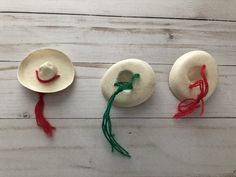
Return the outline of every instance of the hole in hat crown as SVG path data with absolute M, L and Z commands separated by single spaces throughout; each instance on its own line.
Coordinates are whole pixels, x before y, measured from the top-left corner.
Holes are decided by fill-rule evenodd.
M 127 70 L 125 70 L 121 71 L 118 75 L 117 80 L 119 82 L 128 82 L 132 77 L 133 73 L 131 71 Z M 123 92 L 127 93 L 131 92 L 131 90 L 124 90 Z
M 53 78 L 53 77 L 57 75 L 58 71 L 57 67 L 53 64 L 47 61 L 48 62 L 43 63 L 39 68 L 38 71 L 38 75 L 41 80 L 49 80 Z
M 190 81 L 193 82 L 197 81 L 198 80 L 202 79 L 201 72 L 200 73 L 201 67 L 199 66 L 195 66 L 191 68 L 190 69 L 187 74 Z M 206 75 L 207 77 L 207 73 L 206 71 Z
M 131 71 L 127 70 L 125 70 L 121 71 L 118 75 L 117 80 L 119 82 L 128 82 L 131 78 L 133 73 Z

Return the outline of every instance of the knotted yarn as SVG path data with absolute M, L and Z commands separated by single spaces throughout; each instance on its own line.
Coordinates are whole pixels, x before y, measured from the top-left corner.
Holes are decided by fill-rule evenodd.
M 112 125 L 110 115 L 110 111 L 116 96 L 121 92 L 125 90 L 131 90 L 133 89 L 133 85 L 136 79 L 140 78 L 140 74 L 136 73 L 137 74 L 133 74 L 131 78 L 128 82 L 117 82 L 113 85 L 119 88 L 112 94 L 113 95 L 109 98 L 106 109 L 103 115 L 102 126 L 102 130 L 104 134 L 105 137 L 110 144 L 112 148 L 112 152 L 114 149 L 123 155 L 130 158 L 131 156 L 128 151 L 125 150 L 116 140 L 112 131 Z
M 176 119 L 181 118 L 192 113 L 196 108 L 200 107 L 200 103 L 201 105 L 201 111 L 200 115 L 202 116 L 204 112 L 205 107 L 204 98 L 207 95 L 209 87 L 207 79 L 205 72 L 206 68 L 206 65 L 205 64 L 201 66 L 200 74 L 201 74 L 202 79 L 200 79 L 189 85 L 189 89 L 192 89 L 198 87 L 200 91 L 200 92 L 197 96 L 197 98 L 189 98 L 183 99 L 177 106 L 177 108 L 178 112 L 172 117 Z

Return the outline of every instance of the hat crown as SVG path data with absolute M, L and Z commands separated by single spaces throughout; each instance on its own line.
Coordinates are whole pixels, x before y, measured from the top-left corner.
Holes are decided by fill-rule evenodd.
M 53 77 L 57 75 L 58 71 L 57 67 L 53 64 L 47 61 L 48 62 L 43 63 L 39 68 L 38 71 L 38 75 L 41 80 L 49 80 L 53 78 Z

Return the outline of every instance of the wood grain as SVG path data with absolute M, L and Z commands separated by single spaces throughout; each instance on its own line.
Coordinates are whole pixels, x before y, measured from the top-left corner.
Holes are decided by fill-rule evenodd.
M 229 0 L 122 0 L 118 1 L 114 0 L 42 0 L 38 2 L 31 0 L 0 0 L 0 142 L 0 177 L 136 177 L 236 177 L 236 98 L 235 94 L 236 86 L 236 0 Z M 117 140 L 132 154 L 132 159 L 127 159 L 112 151 L 101 131 L 101 118 L 107 102 L 103 97 L 100 90 L 100 80 L 105 71 L 114 63 L 125 58 L 140 58 L 150 63 L 156 73 L 157 81 L 156 90 L 152 98 L 140 106 L 128 109 L 112 107 L 111 116 Z M 37 126 L 34 119 L 34 106 L 37 100 L 37 94 L 22 87 L 17 80 L 16 73 L 20 61 L 33 50 L 40 48 L 53 48 L 63 51 L 72 59 L 76 70 L 76 78 L 74 84 L 63 92 L 46 95 L 46 105 L 45 114 L 57 128 L 54 139 L 48 139 Z M 168 89 L 168 75 L 174 61 L 184 53 L 196 49 L 205 50 L 212 54 L 216 59 L 219 66 L 219 84 L 215 93 L 206 103 L 206 111 L 204 117 L 200 118 L 197 110 L 190 119 L 174 120 L 170 119 L 175 112 L 177 101 Z
M 149 63 L 158 64 L 172 64 L 180 56 L 186 52 L 199 49 L 207 51 L 212 54 L 220 65 L 236 65 L 235 54 L 236 56 L 236 23 L 230 22 L 194 21 L 159 19 L 143 19 L 100 17 L 74 16 L 52 15 L 8 14 L 0 14 L 0 45 L 1 61 L 21 61 L 27 54 L 33 50 L 44 47 L 56 48 L 68 54 L 73 62 L 109 63 L 113 63 L 119 60 L 133 57 L 143 59 Z
M 76 71 L 76 79 L 73 85 L 64 91 L 58 93 L 46 95 L 46 107 L 45 114 L 50 118 L 101 118 L 106 105 L 106 102 L 101 92 L 100 85 L 100 80 L 105 71 L 111 66 L 107 64 L 74 63 Z M 16 77 L 18 63 L 10 62 L 0 63 L 0 83 L 1 87 L 0 92 L 0 109 L 1 111 L 0 118 L 23 118 L 34 117 L 34 106 L 37 101 L 37 94 L 21 86 Z M 175 113 L 178 100 L 173 96 L 168 87 L 168 75 L 172 65 L 152 65 L 156 75 L 157 84 L 155 93 L 153 95 L 148 101 L 141 105 L 136 107 L 127 109 L 121 108 L 113 108 L 111 113 L 113 118 L 117 117 L 132 118 L 144 117 L 148 119 L 169 118 Z M 235 109 L 236 105 L 235 101 L 236 97 L 234 93 L 236 89 L 236 71 L 235 66 L 220 66 L 219 69 L 220 76 L 219 80 L 219 84 L 215 93 L 207 102 L 204 118 L 235 117 L 236 113 Z M 196 113 L 192 116 L 199 117 L 199 111 L 194 112 Z
M 0 120 L 0 154 L 1 158 L 0 163 L 0 176 L 9 177 L 51 177 L 55 176 L 60 177 L 68 176 L 73 177 L 134 177 L 234 177 L 236 164 L 236 139 L 234 138 L 236 133 L 236 120 L 229 119 L 221 120 L 208 120 L 202 119 L 180 120 L 176 121 L 170 120 L 149 120 L 139 119 L 129 120 L 125 119 L 113 120 L 113 124 L 117 139 L 129 150 L 132 155 L 132 159 L 127 159 L 121 156 L 116 153 L 112 153 L 110 147 L 103 136 L 100 128 L 101 120 L 73 120 L 52 120 L 53 124 L 57 125 L 57 130 L 53 139 L 51 140 L 44 136 L 35 124 L 34 120 Z
M 87 1 L 79 0 L 41 0 L 40 3 L 37 3 L 33 0 L 21 0 L 20 2 L 17 0 L 13 0 L 9 1 L 5 0 L 0 0 L 0 12 L 7 12 L 11 11 L 16 12 L 29 12 L 52 13 L 81 14 L 97 15 L 124 16 L 131 16 L 138 17 L 136 16 L 147 17 L 177 18 L 209 19 L 226 20 L 236 20 L 236 11 L 235 13 L 236 1 L 234 0 L 168 0 L 157 0 L 119 0 L 121 1 L 113 0 L 85 0 Z

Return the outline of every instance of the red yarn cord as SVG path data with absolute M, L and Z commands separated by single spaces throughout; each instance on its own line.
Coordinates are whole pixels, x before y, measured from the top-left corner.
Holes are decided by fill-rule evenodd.
M 39 127 L 41 127 L 46 134 L 51 137 L 53 134 L 53 130 L 57 129 L 49 123 L 46 119 L 43 114 L 44 106 L 45 105 L 44 102 L 44 95 L 46 94 L 42 93 L 39 93 L 39 99 L 35 107 L 35 109 L 36 121 Z
M 53 133 L 53 130 L 57 129 L 49 123 L 46 119 L 43 114 L 44 108 L 44 95 L 46 94 L 42 93 L 38 93 L 39 95 L 39 99 L 35 107 L 35 111 L 36 121 L 39 127 L 41 127 L 46 134 L 51 137 L 52 137 Z M 61 76 L 59 75 L 57 75 L 52 78 L 53 79 L 45 80 L 41 80 L 38 75 L 38 71 L 36 69 L 36 76 L 39 82 L 43 83 L 47 83 L 52 81 L 58 78 L 59 77 Z
M 60 78 L 60 75 L 56 75 L 52 78 L 47 80 L 44 80 L 40 79 L 39 74 L 38 76 L 38 72 L 36 69 L 36 76 L 39 82 L 44 83 L 48 83 L 58 78 L 59 76 Z
M 177 106 L 177 108 L 178 112 L 172 117 L 177 119 L 180 118 L 192 113 L 195 109 L 200 107 L 201 105 L 201 111 L 200 115 L 202 116 L 204 112 L 205 107 L 204 98 L 207 95 L 208 91 L 208 82 L 205 73 L 206 65 L 203 65 L 200 72 L 202 79 L 198 80 L 195 82 L 189 85 L 189 89 L 193 89 L 194 88 L 199 87 L 200 92 L 197 96 L 197 98 L 189 98 L 183 99 Z

